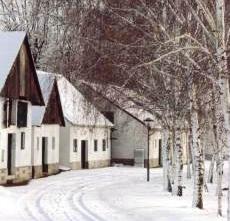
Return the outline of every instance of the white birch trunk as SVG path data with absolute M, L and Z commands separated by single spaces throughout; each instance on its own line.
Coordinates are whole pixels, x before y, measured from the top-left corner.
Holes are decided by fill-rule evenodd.
M 163 178 L 164 190 L 170 192 L 172 191 L 171 183 L 170 178 L 170 153 L 169 132 L 167 129 L 164 129 L 163 132 L 163 164 Z
M 196 94 L 195 89 L 193 84 L 192 89 L 191 104 L 191 122 L 192 138 L 192 142 L 193 148 L 192 148 L 194 156 L 194 165 L 195 169 L 194 174 L 194 182 L 193 203 L 193 207 L 197 207 L 198 208 L 203 209 L 203 199 L 204 179 L 204 167 L 203 152 L 200 145 L 199 130 L 198 114 L 197 110 L 196 99 Z
M 192 139 L 191 134 L 190 134 L 186 137 L 188 137 L 188 141 L 186 147 L 187 145 L 187 178 L 190 179 L 191 179 L 191 155 L 190 157 L 191 151 L 191 137 Z
M 213 153 L 212 159 L 210 163 L 208 177 L 207 182 L 209 183 L 213 183 L 213 175 L 214 171 L 215 159 L 215 154 Z
M 218 37 L 216 46 L 218 58 L 219 72 L 220 70 L 219 78 L 219 82 L 218 80 L 220 91 L 220 104 L 223 115 L 224 128 L 226 133 L 225 138 L 226 136 L 226 144 L 228 149 L 229 157 L 228 162 L 229 160 L 228 180 L 229 184 L 227 185 L 230 187 L 230 134 L 229 115 L 228 104 L 229 92 L 229 88 L 227 64 L 226 48 L 227 48 L 225 43 L 226 37 L 225 22 L 225 0 L 216 0 L 216 14 Z M 227 216 L 227 220 L 230 221 L 230 189 L 229 187 L 228 190 L 228 205 Z
M 180 126 L 179 119 L 176 119 L 176 123 L 175 138 L 175 171 L 176 169 L 175 174 L 174 191 L 174 195 L 181 196 L 183 195 L 183 151 L 181 143 L 181 130 Z
M 218 155 L 218 159 L 217 163 L 218 161 L 217 168 L 217 189 L 218 205 L 218 210 L 217 212 L 219 216 L 222 216 L 222 197 L 223 195 L 222 190 L 222 186 L 223 170 L 223 156 L 222 151 L 221 149 Z

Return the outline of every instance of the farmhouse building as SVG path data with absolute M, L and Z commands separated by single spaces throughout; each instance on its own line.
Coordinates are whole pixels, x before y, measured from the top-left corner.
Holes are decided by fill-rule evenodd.
M 59 157 L 60 161 L 60 165 L 73 169 L 77 169 L 96 168 L 109 166 L 111 161 L 111 128 L 113 125 L 105 116 L 98 111 L 92 103 L 88 102 L 86 98 L 64 77 L 59 75 L 57 78 L 57 83 L 60 95 L 63 113 L 65 120 L 65 127 L 61 127 L 60 132 L 61 133 L 60 140 L 60 153 Z
M 58 89 L 56 80 L 55 75 L 43 72 L 38 72 L 38 77 L 43 97 L 45 102 L 45 106 L 33 106 L 32 109 L 32 165 L 32 174 L 33 178 L 37 178 L 48 175 L 55 174 L 59 171 L 59 146 L 60 130 L 60 126 L 65 126 L 64 118 Z
M 27 181 L 31 179 L 31 148 L 32 126 L 32 122 L 31 115 L 32 105 L 42 106 L 44 103 L 32 57 L 26 33 L 22 32 L 0 32 L 0 184 L 10 183 L 18 183 Z
M 78 87 L 81 91 L 114 125 L 111 137 L 112 141 L 111 162 L 113 163 L 129 165 L 142 166 L 146 166 L 148 157 L 148 141 L 149 143 L 149 159 L 150 167 L 157 167 L 162 166 L 162 131 L 161 127 L 153 115 L 141 109 L 134 108 L 133 105 L 127 104 L 127 102 L 119 102 L 120 99 L 122 99 L 120 94 L 118 95 L 113 91 L 111 92 L 107 87 L 105 94 L 98 92 L 90 86 L 85 84 L 80 84 Z M 186 133 L 181 134 L 182 139 L 184 152 L 183 159 L 186 164 L 187 135 Z M 150 130 L 148 130 L 148 127 L 145 121 L 147 118 L 153 120 L 150 124 Z M 110 98 L 109 94 L 112 94 L 112 98 Z M 125 103 L 128 107 L 123 107 Z

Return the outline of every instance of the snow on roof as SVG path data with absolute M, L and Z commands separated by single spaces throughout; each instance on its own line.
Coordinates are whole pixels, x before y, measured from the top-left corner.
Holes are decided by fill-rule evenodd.
M 36 125 L 36 126 L 40 125 L 43 119 L 45 112 L 49 99 L 53 86 L 55 78 L 55 75 L 53 74 L 40 71 L 37 71 L 38 77 L 39 82 L 43 97 L 44 98 L 45 106 L 33 106 L 32 109 L 32 125 Z
M 25 32 L 4 32 L 0 31 L 0 90 L 2 89 L 4 85 L 8 75 L 15 60 L 19 52 L 21 46 L 25 38 L 26 34 Z
M 148 117 L 149 118 L 153 121 L 150 124 L 151 128 L 157 129 L 161 129 L 161 128 L 160 124 L 155 115 L 151 113 L 136 105 L 130 100 L 128 95 L 124 94 L 119 91 L 114 89 L 116 86 L 108 84 L 105 86 L 97 83 L 93 83 L 82 81 L 82 83 L 88 86 L 95 91 L 98 92 L 99 97 L 100 95 L 100 94 L 107 99 L 113 104 L 117 106 L 122 110 L 125 111 L 140 121 L 144 124 L 146 124 L 145 121 Z M 132 93 L 132 91 L 127 89 L 128 93 Z
M 65 77 L 59 75 L 57 81 L 61 100 L 64 116 L 70 123 L 74 125 L 91 126 L 113 126 L 113 124 L 98 111 L 95 106 L 86 99 Z

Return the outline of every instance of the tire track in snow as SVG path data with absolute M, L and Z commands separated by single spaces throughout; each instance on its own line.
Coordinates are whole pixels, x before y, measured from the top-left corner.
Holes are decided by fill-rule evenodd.
M 41 206 L 40 201 L 45 191 L 43 188 L 41 189 L 37 189 L 30 192 L 23 197 L 18 203 L 23 205 L 21 210 L 19 211 L 22 213 L 23 217 L 28 217 L 35 221 L 51 221 L 50 217 L 45 213 Z M 35 201 L 34 198 L 35 195 L 37 199 Z M 20 208 L 22 207 L 20 206 L 19 206 Z
M 88 174 L 85 176 L 84 172 L 78 173 L 79 177 L 73 178 L 71 175 L 67 177 L 63 183 L 62 179 L 51 183 L 47 185 L 42 184 L 42 187 L 29 192 L 22 198 L 21 202 L 25 201 L 24 202 L 24 207 L 22 208 L 22 212 L 33 221 L 53 221 L 51 220 L 60 221 L 106 221 L 96 213 L 90 210 L 84 202 L 84 198 L 91 190 L 95 190 L 100 189 L 106 186 L 115 185 L 115 181 L 120 181 L 119 176 L 114 177 L 110 175 L 109 170 L 105 173 L 101 173 L 101 171 L 96 171 L 97 173 Z
M 63 208 L 59 208 L 55 215 L 52 210 L 49 209 L 43 205 L 42 201 L 48 194 L 50 197 L 48 200 L 49 208 L 59 207 L 51 200 L 55 199 L 59 192 L 61 192 L 65 187 L 67 188 L 73 185 L 78 185 L 78 187 L 73 189 L 75 190 L 71 192 L 71 196 L 72 195 L 77 192 L 77 193 L 82 190 L 79 186 L 85 187 L 87 186 L 96 184 L 96 182 L 92 182 L 92 177 L 96 178 L 96 179 L 101 177 L 101 175 L 87 177 L 88 183 L 82 182 L 80 178 L 73 179 L 72 178 L 70 182 L 66 181 L 63 186 L 62 181 L 55 182 L 51 184 L 41 187 L 43 188 L 38 188 L 28 193 L 21 199 L 19 204 L 23 203 L 23 207 L 21 212 L 25 218 L 27 217 L 34 221 L 48 221 L 57 220 L 80 221 L 83 219 L 78 219 L 79 215 L 83 218 L 88 218 L 85 220 L 89 220 L 89 217 L 85 216 L 85 214 L 80 212 L 73 209 L 75 207 L 69 205 L 69 200 L 65 201 L 65 196 L 68 195 L 69 190 L 66 191 L 62 198 L 60 198 L 60 201 L 63 201 L 62 204 L 67 204 Z M 69 214 L 70 210 L 71 209 L 72 214 Z M 47 204 L 47 200 L 44 200 L 46 203 Z M 54 192 L 54 188 L 57 190 Z M 59 189 L 61 191 L 56 191 Z

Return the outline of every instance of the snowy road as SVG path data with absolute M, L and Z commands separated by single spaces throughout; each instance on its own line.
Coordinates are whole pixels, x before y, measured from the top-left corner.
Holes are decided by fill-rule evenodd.
M 7 221 L 72 221 L 143 221 L 174 221 L 196 221 L 194 220 L 204 221 L 225 220 L 222 218 L 217 218 L 215 209 L 216 203 L 216 198 L 214 192 L 214 187 L 210 187 L 210 192 L 206 194 L 205 199 L 206 205 L 203 211 L 191 208 L 191 182 L 186 184 L 185 196 L 182 198 L 174 197 L 169 194 L 162 191 L 161 176 L 161 169 L 155 169 L 151 171 L 151 182 L 146 183 L 146 170 L 139 168 L 117 167 L 91 170 L 72 171 L 59 174 L 59 175 L 32 181 L 29 185 L 20 187 L 9 187 L 11 188 L 0 187 L 0 220 Z

